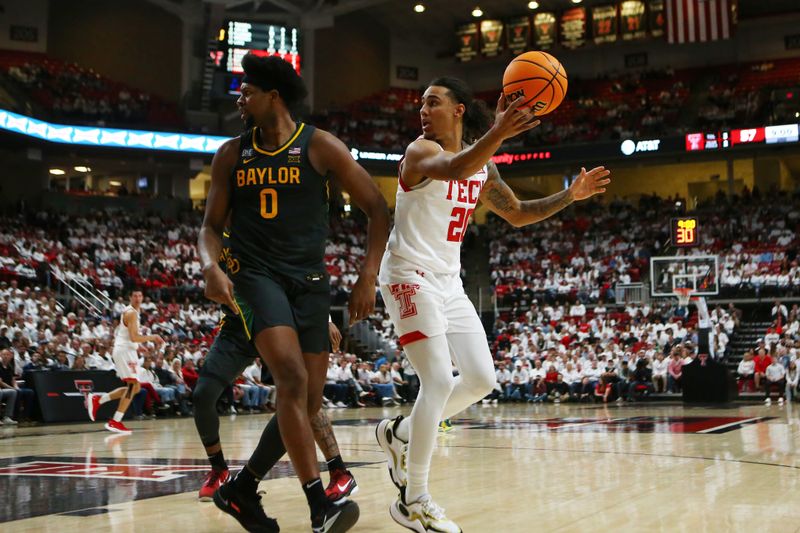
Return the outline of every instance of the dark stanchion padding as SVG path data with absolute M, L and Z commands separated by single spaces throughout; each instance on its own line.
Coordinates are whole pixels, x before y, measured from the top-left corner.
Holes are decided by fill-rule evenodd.
M 114 371 L 55 371 L 41 370 L 28 373 L 38 399 L 43 421 L 48 422 L 67 422 L 90 421 L 85 404 L 86 396 L 91 392 L 109 392 L 124 385 Z M 110 419 L 118 402 L 111 401 L 101 406 L 97 416 L 98 420 Z
M 735 380 L 725 365 L 703 355 L 695 358 L 690 364 L 683 366 L 681 383 L 683 392 L 683 402 L 688 403 L 725 403 L 735 400 L 737 396 L 737 392 Z

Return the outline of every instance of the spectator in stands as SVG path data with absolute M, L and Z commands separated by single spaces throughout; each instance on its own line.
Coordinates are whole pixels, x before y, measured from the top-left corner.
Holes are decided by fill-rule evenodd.
M 667 391 L 673 393 L 677 393 L 681 392 L 681 387 L 682 367 L 684 363 L 680 348 L 676 346 L 672 350 L 668 366 Z
M 407 403 L 409 399 L 408 383 L 404 378 L 401 369 L 401 364 L 396 361 L 391 364 L 391 373 L 397 396 L 394 399 L 403 403 Z
M 521 401 L 528 396 L 528 390 L 530 378 L 528 371 L 524 369 L 521 361 L 517 361 L 514 369 L 511 374 L 511 380 L 506 390 L 506 398 L 510 401 Z
M 13 353 L 7 348 L 0 351 L 0 402 L 5 402 L 5 408 L 2 420 L 3 425 L 12 426 L 17 425 L 18 421 L 14 419 L 15 415 L 15 407 L 18 399 L 19 393 L 14 374 L 13 361 Z
M 782 392 L 785 392 L 786 384 L 785 374 L 786 372 L 785 368 L 776 360 L 772 360 L 766 369 L 764 386 L 765 390 L 765 402 L 767 405 L 771 404 L 770 394 L 772 389 L 775 388 L 779 391 L 779 403 L 783 404 L 784 400 Z
M 392 376 L 388 364 L 385 363 L 380 365 L 379 370 L 371 375 L 371 383 L 377 393 L 381 398 L 382 405 L 398 405 L 394 398 L 395 398 L 395 393 Z
M 663 353 L 658 353 L 652 361 L 652 375 L 654 390 L 655 393 L 665 392 L 667 389 L 667 382 L 668 366 L 669 362 L 665 358 Z
M 737 378 L 740 385 L 738 390 L 742 391 L 746 388 L 750 388 L 749 386 L 751 383 L 756 391 L 757 389 L 754 383 L 755 363 L 752 350 L 747 350 L 744 355 L 737 368 Z
M 498 367 L 496 371 L 496 383 L 500 388 L 501 392 L 501 396 L 503 400 L 508 400 L 508 396 L 507 392 L 511 383 L 511 372 L 506 366 L 504 362 L 499 362 Z
M 635 369 L 632 374 L 630 383 L 628 389 L 628 400 L 634 400 L 648 396 L 654 389 L 652 377 L 652 371 L 648 368 L 646 359 L 638 359 L 635 365 Z
M 194 390 L 196 384 L 199 376 L 195 367 L 195 363 L 193 359 L 187 358 L 182 368 L 182 376 L 185 383 L 190 390 Z
M 754 383 L 756 390 L 760 390 L 764 386 L 763 382 L 765 378 L 767 367 L 772 364 L 772 358 L 767 354 L 766 350 L 763 346 L 758 349 L 757 355 L 754 359 Z

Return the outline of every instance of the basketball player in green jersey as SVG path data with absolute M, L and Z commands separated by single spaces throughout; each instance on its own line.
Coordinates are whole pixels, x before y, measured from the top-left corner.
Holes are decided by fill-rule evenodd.
M 345 145 L 333 135 L 294 120 L 292 114 L 307 94 L 303 81 L 288 63 L 276 57 L 263 58 L 248 54 L 241 62 L 244 72 L 238 104 L 243 120 L 253 120 L 254 128 L 220 146 L 212 163 L 212 179 L 198 245 L 206 283 L 205 296 L 251 318 L 252 330 L 248 332 L 273 375 L 277 389 L 277 427 L 267 427 L 252 457 L 234 480 L 221 486 L 214 495 L 215 504 L 251 531 L 278 531 L 277 522 L 263 513 L 256 490 L 283 441 L 307 498 L 314 532 L 339 532 L 348 530 L 358 520 L 358 506 L 350 500 L 338 506 L 328 503 L 320 477 L 310 419 L 320 409 L 328 362 L 329 281 L 325 271 L 324 253 L 328 229 L 328 175 L 337 181 L 369 218 L 367 252 L 349 300 L 350 323 L 366 318 L 374 309 L 376 276 L 388 235 L 389 217 L 385 201 L 367 173 L 354 161 Z M 227 275 L 216 263 L 222 249 L 222 232 L 229 214 L 231 222 L 231 259 L 237 266 Z
M 225 388 L 231 385 L 258 356 L 257 352 L 246 332 L 252 329 L 252 324 L 248 324 L 244 315 L 236 316 L 226 307 L 218 332 L 205 358 L 205 362 L 193 391 L 194 417 L 197 430 L 212 467 L 199 491 L 199 500 L 212 501 L 214 492 L 229 478 L 229 471 L 223 452 L 219 432 L 219 416 L 216 410 L 217 403 Z M 329 501 L 339 504 L 358 490 L 358 485 L 342 459 L 331 423 L 324 410 L 320 409 L 311 420 L 315 440 L 326 459 L 330 480 L 325 492 Z M 219 258 L 220 268 L 226 271 L 237 267 L 230 257 L 229 234 L 223 233 L 223 249 Z M 334 351 L 338 351 L 341 336 L 335 325 L 329 321 L 329 334 L 331 346 Z M 278 453 L 282 454 L 286 451 L 281 445 L 271 452 L 270 466 L 279 460 Z M 270 422 L 274 431 L 278 426 L 277 418 L 273 416 Z

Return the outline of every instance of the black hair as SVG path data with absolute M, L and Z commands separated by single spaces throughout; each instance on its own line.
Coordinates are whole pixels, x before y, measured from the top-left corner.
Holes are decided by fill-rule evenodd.
M 266 91 L 275 90 L 277 91 L 291 113 L 295 114 L 308 94 L 306 86 L 303 80 L 297 73 L 291 64 L 277 56 L 262 57 L 249 52 L 243 58 L 241 63 L 245 76 L 242 82 L 252 84 Z
M 465 112 L 463 116 L 463 139 L 470 144 L 474 142 L 486 132 L 494 119 L 493 114 L 483 100 L 475 99 L 471 89 L 463 80 L 453 77 L 440 77 L 431 81 L 427 87 L 440 86 L 448 89 L 448 96 L 456 102 L 465 105 Z

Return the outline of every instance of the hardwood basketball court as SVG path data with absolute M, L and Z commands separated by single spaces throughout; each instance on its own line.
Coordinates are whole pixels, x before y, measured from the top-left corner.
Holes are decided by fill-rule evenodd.
M 800 507 L 795 496 L 800 489 L 800 462 L 797 455 L 800 409 L 796 406 L 737 405 L 724 408 L 685 407 L 680 404 L 474 406 L 455 421 L 456 430 L 439 436 L 431 473 L 431 492 L 466 532 L 578 531 L 599 530 L 634 531 L 800 531 Z M 191 418 L 132 422 L 133 436 L 120 436 L 103 431 L 101 423 L 0 429 L 0 523 L 10 531 L 206 531 L 239 531 L 239 525 L 212 504 L 197 501 L 197 491 L 208 467 Z M 374 440 L 374 425 L 383 417 L 395 416 L 401 409 L 329 410 L 343 454 L 361 487 L 356 499 L 363 515 L 354 531 L 375 532 L 404 531 L 389 518 L 388 505 L 395 496 L 382 453 Z M 267 513 L 278 518 L 282 531 L 309 531 L 306 503 L 287 459 L 261 484 Z M 221 436 L 230 466 L 243 464 L 255 445 L 269 415 L 240 416 L 222 419 Z

